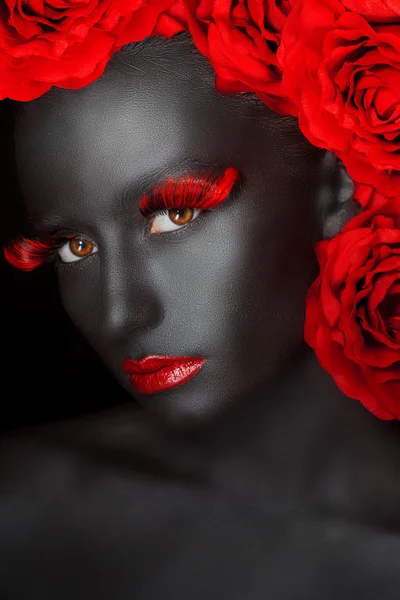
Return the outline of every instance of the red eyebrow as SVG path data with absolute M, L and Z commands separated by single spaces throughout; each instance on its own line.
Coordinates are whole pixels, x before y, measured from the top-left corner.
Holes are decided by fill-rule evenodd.
M 235 183 L 240 180 L 238 169 L 229 166 L 222 175 L 216 175 L 209 172 L 197 175 L 191 174 L 178 179 L 169 178 L 160 184 L 154 187 L 151 193 L 143 196 L 140 202 L 140 211 L 143 216 L 146 217 L 155 212 L 165 209 L 176 209 L 190 207 L 201 209 L 210 209 L 222 203 L 229 195 Z

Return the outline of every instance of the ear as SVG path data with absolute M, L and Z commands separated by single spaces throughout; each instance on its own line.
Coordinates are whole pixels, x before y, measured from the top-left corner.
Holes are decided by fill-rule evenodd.
M 354 184 L 342 162 L 333 153 L 326 151 L 321 166 L 321 177 L 317 192 L 317 198 L 318 216 L 323 239 L 330 239 L 336 236 L 350 219 L 355 216 L 360 212 L 360 206 L 354 199 Z

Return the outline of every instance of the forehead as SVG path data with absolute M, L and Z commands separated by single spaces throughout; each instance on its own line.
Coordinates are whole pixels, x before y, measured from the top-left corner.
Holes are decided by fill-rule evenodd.
M 106 210 L 113 206 L 113 201 L 130 186 L 140 192 L 141 187 L 153 184 L 182 164 L 193 163 L 228 166 L 240 157 L 244 161 L 254 159 L 254 147 L 263 145 L 269 148 L 272 162 L 279 160 L 273 142 L 273 132 L 265 121 L 261 133 L 259 120 L 244 118 L 243 111 L 238 111 L 237 99 L 220 94 L 215 89 L 213 73 L 206 59 L 197 60 L 195 69 L 192 55 L 184 51 L 174 54 L 173 62 L 165 58 L 165 54 L 141 53 L 132 61 L 123 65 L 114 60 L 100 79 L 91 85 L 77 91 L 55 90 L 40 99 L 22 106 L 17 117 L 15 131 L 16 153 L 21 184 L 29 212 L 40 215 L 63 214 L 67 219 L 69 210 L 74 211 L 78 203 L 83 219 L 86 211 L 89 217 L 94 205 L 97 211 Z M 262 107 L 265 116 L 268 112 L 267 107 Z

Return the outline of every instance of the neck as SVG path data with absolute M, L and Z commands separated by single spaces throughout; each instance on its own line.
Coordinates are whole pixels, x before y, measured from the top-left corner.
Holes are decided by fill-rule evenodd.
M 379 487 L 383 508 L 399 496 L 394 493 L 400 461 L 399 423 L 379 421 L 357 401 L 347 398 L 339 391 L 331 377 L 321 368 L 312 352 L 307 350 L 299 358 L 295 366 L 277 380 L 273 389 L 239 406 L 214 425 L 208 444 L 214 478 L 226 481 L 226 485 L 238 486 L 238 493 L 257 497 L 273 511 L 313 510 L 313 506 L 336 514 L 343 510 L 358 518 L 364 514 L 377 514 L 375 490 Z

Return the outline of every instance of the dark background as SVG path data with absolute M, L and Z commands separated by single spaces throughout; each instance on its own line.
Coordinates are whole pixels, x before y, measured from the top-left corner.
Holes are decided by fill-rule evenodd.
M 91 349 L 73 327 L 63 310 L 59 299 L 55 271 L 50 264 L 28 273 L 20 272 L 8 265 L 3 256 L 3 247 L 10 238 L 26 231 L 23 203 L 18 187 L 13 146 L 13 118 L 15 107 L 14 102 L 4 101 L 0 103 L 0 171 L 1 177 L 0 212 L 0 328 L 2 345 L 0 374 L 2 378 L 0 399 L 1 405 L 0 429 L 5 430 L 24 425 L 60 419 L 85 413 L 130 400 L 128 395 L 116 385 Z

